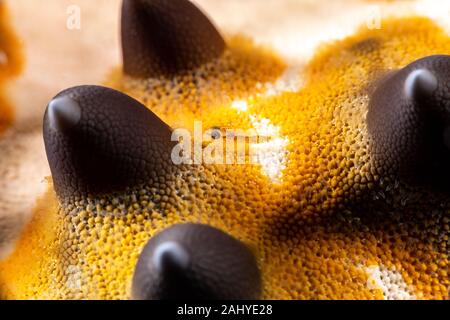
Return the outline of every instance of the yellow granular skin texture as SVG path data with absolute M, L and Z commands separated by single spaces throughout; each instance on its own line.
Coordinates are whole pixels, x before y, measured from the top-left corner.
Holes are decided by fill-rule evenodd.
M 120 68 L 112 72 L 106 84 L 139 100 L 165 121 L 174 127 L 185 126 L 195 119 L 199 120 L 211 110 L 215 110 L 219 105 L 228 104 L 235 100 L 246 98 L 263 93 L 266 89 L 265 84 L 275 80 L 281 75 L 285 67 L 283 61 L 268 48 L 257 46 L 249 39 L 243 36 L 234 36 L 228 39 L 228 48 L 222 56 L 193 71 L 175 77 L 169 81 L 163 78 L 153 78 L 145 80 L 133 78 L 124 74 Z
M 4 87 L 10 78 L 18 74 L 22 68 L 22 58 L 20 44 L 11 28 L 9 24 L 9 14 L 4 3 L 0 3 L 0 83 L 0 134 L 6 130 L 11 124 L 13 120 L 13 111 L 4 92 Z
M 305 86 L 297 92 L 283 92 L 270 96 L 264 95 L 264 83 L 274 81 L 282 72 L 281 64 L 276 56 L 251 46 L 246 40 L 231 40 L 229 51 L 220 60 L 206 67 L 206 82 L 196 82 L 197 76 L 184 76 L 186 80 L 132 80 L 116 71 L 107 83 L 142 101 L 172 126 L 191 128 L 194 119 L 203 121 L 203 129 L 212 127 L 241 129 L 256 128 L 257 136 L 269 136 L 268 143 L 257 143 L 262 151 L 260 162 L 253 164 L 183 166 L 176 177 L 156 177 L 146 185 L 120 195 L 110 195 L 100 199 L 83 199 L 60 209 L 51 187 L 39 203 L 34 216 L 12 256 L 0 266 L 0 290 L 6 298 L 87 298 L 108 299 L 129 298 L 132 274 L 141 249 L 151 236 L 176 222 L 199 222 L 218 227 L 246 243 L 254 251 L 263 275 L 264 299 L 375 299 L 408 297 L 422 299 L 448 299 L 450 209 L 443 195 L 404 184 L 393 176 L 379 176 L 379 168 L 372 167 L 365 119 L 371 89 L 379 78 L 387 72 L 400 68 L 419 58 L 434 54 L 450 54 L 450 38 L 428 18 L 412 17 L 383 21 L 381 30 L 362 29 L 351 37 L 323 46 L 304 70 Z M 385 270 L 383 282 L 391 285 L 380 285 L 369 271 L 374 268 Z M 234 68 L 231 77 L 224 76 L 227 69 L 244 61 L 259 69 Z M 271 150 L 275 158 L 271 166 L 265 166 L 266 150 Z M 233 108 L 234 100 L 245 100 L 245 108 Z

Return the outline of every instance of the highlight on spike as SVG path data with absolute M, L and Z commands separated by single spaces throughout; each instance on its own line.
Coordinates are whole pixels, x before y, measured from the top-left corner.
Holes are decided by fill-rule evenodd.
M 49 0 L 44 11 L 28 0 L 3 0 L 0 9 L 0 300 L 169 300 L 168 304 L 155 303 L 156 308 L 176 307 L 178 316 L 218 317 L 214 302 L 219 302 L 228 316 L 276 315 L 278 300 L 450 300 L 450 41 L 449 4 L 420 0 L 396 1 L 359 0 L 325 1 L 292 0 L 114 0 L 102 1 L 74 0 L 68 9 L 65 0 Z M 298 311 L 294 302 L 283 306 Z

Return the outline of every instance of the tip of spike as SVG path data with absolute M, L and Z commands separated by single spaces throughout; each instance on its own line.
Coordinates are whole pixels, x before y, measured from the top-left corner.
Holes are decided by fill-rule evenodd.
M 167 242 L 159 245 L 155 250 L 153 257 L 153 262 L 158 272 L 164 272 L 174 270 L 182 270 L 187 268 L 189 264 L 189 254 L 183 246 L 176 242 Z
M 426 69 L 423 68 L 412 71 L 406 79 L 405 84 L 405 94 L 407 98 L 414 101 L 421 100 L 425 99 L 432 96 L 435 91 L 438 87 L 438 81 L 435 75 Z
M 67 96 L 61 96 L 53 99 L 49 104 L 47 108 L 47 115 L 49 124 L 52 129 L 56 131 L 65 131 L 70 129 L 78 124 L 80 120 L 81 116 L 81 109 L 76 101 Z

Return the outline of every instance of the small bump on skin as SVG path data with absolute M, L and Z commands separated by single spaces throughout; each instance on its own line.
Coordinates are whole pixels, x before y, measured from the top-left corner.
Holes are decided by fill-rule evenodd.
M 436 55 L 420 59 L 400 70 L 395 72 L 380 83 L 371 96 L 367 118 L 368 129 L 371 136 L 371 142 L 372 152 L 376 166 L 385 170 L 387 174 L 398 174 L 406 181 L 415 184 L 427 185 L 439 189 L 449 189 L 450 170 L 448 164 L 450 160 L 450 150 L 446 141 L 446 130 L 450 123 L 450 94 L 449 90 L 450 76 L 450 56 L 444 55 Z
M 173 146 L 171 142 L 171 129 L 154 114 L 134 99 L 115 90 L 97 86 L 80 86 L 63 91 L 49 103 L 44 118 L 44 142 L 56 192 L 62 200 L 80 196 L 95 195 L 101 193 L 120 191 L 147 181 L 163 169 L 170 171 L 170 153 Z
M 215 300 L 224 299 L 256 299 L 260 297 L 261 291 L 261 283 L 260 274 L 254 256 L 244 244 L 218 229 L 205 225 L 188 223 L 175 225 L 163 231 L 152 238 L 144 248 L 138 261 L 133 279 L 132 292 L 133 298 L 137 300 L 197 299 L 211 299 Z
M 124 72 L 131 76 L 141 78 L 173 76 L 196 68 L 218 57 L 224 52 L 226 45 L 222 37 L 214 26 L 209 20 L 194 4 L 186 0 L 124 0 L 122 8 L 121 28 Z

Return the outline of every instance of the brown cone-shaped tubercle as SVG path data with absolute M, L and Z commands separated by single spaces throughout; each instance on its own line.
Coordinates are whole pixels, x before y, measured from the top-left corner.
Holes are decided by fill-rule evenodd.
M 44 118 L 44 138 L 46 151 L 56 192 L 62 199 L 119 191 L 144 183 L 154 176 L 168 171 L 172 166 L 170 154 L 173 143 L 171 141 L 171 129 L 154 114 L 137 101 L 126 95 L 108 88 L 96 86 L 81 86 L 68 89 L 60 93 L 49 103 Z
M 226 48 L 224 40 L 211 22 L 190 0 L 124 0 L 122 7 L 121 29 L 122 39 L 123 63 L 124 72 L 131 76 L 144 78 L 165 76 L 169 77 L 198 67 L 220 56 Z
M 372 154 L 378 169 L 385 173 L 398 174 L 409 181 L 430 184 L 438 188 L 450 188 L 450 55 L 436 55 L 420 59 L 386 77 L 378 86 L 371 96 L 367 120 L 368 127 L 371 138 Z
M 132 295 L 135 300 L 164 300 L 168 299 L 197 300 L 226 300 L 259 299 L 261 292 L 261 279 L 255 258 L 251 252 L 244 244 L 220 230 L 207 225 L 193 224 L 177 224 L 163 231 L 152 238 L 143 249 L 135 270 L 132 287 Z

